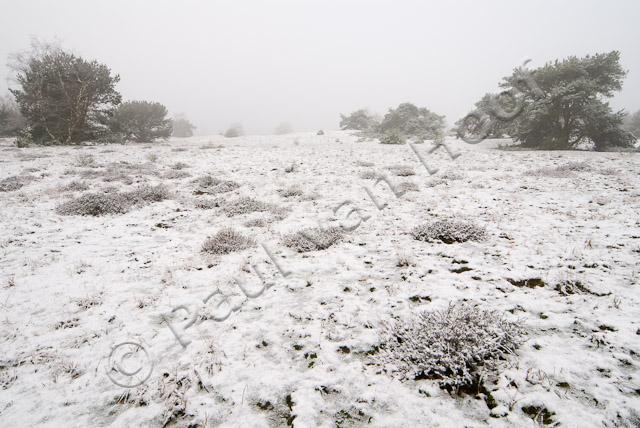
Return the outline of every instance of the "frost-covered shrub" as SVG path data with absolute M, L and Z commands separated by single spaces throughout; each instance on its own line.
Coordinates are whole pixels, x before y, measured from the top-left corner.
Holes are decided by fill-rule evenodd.
M 177 170 L 181 170 L 187 168 L 189 168 L 189 164 L 182 162 L 177 162 L 171 166 L 172 169 Z
M 387 132 L 381 135 L 380 135 L 379 139 L 381 144 L 404 144 L 407 142 L 406 141 L 405 137 L 401 134 L 397 132 Z
M 557 178 L 561 178 L 570 177 L 575 172 L 587 172 L 592 170 L 591 166 L 585 162 L 581 162 L 574 161 L 555 167 L 545 167 L 534 170 L 528 173 L 528 174 L 536 176 L 548 177 Z
M 451 181 L 460 180 L 464 178 L 464 176 L 457 172 L 453 171 L 447 171 L 440 175 L 440 179 Z
M 343 236 L 342 230 L 338 227 L 333 227 L 325 228 L 318 227 L 314 228 L 309 228 L 290 234 L 283 236 L 283 244 L 288 247 L 302 253 L 312 251 L 323 250 L 328 248 L 342 240 Z
M 113 188 L 103 189 L 103 193 L 87 193 L 63 203 L 56 208 L 57 214 L 67 215 L 98 216 L 112 214 L 122 214 L 128 212 L 133 206 L 162 201 L 166 199 L 170 196 L 169 192 L 164 185 L 151 186 L 143 185 L 129 192 L 122 193 Z
M 252 239 L 231 228 L 226 228 L 221 230 L 215 235 L 207 239 L 202 246 L 202 251 L 211 254 L 227 254 L 233 252 L 240 251 L 255 246 L 255 241 Z
M 560 166 L 556 169 L 563 170 L 576 171 L 580 171 L 584 172 L 589 171 L 593 168 L 587 163 L 583 161 L 572 161 Z
M 416 226 L 411 232 L 413 238 L 420 241 L 431 242 L 435 240 L 439 240 L 447 244 L 463 242 L 471 240 L 476 241 L 484 240 L 487 236 L 486 229 L 469 221 L 461 221 L 450 219 L 442 219 Z
M 396 323 L 388 327 L 380 347 L 380 353 L 374 356 L 376 364 L 383 366 L 386 372 L 403 379 L 437 379 L 442 387 L 453 390 L 477 384 L 481 378 L 497 372 L 500 361 L 513 352 L 521 344 L 524 331 L 518 323 L 509 322 L 500 314 L 463 303 L 450 304 L 445 310 L 420 313 L 404 321 Z
M 223 212 L 229 217 L 256 212 L 265 212 L 273 208 L 270 204 L 260 201 L 250 197 L 241 197 L 225 203 L 222 208 Z
M 195 208 L 202 209 L 208 209 L 219 208 L 224 202 L 224 200 L 218 198 L 214 199 L 211 199 L 206 198 L 202 199 L 197 199 L 194 203 Z
M 411 176 L 415 175 L 415 171 L 410 166 L 400 165 L 395 165 L 387 168 L 389 170 L 395 175 L 398 176 Z
M 398 184 L 396 188 L 396 191 L 400 193 L 413 192 L 418 192 L 419 190 L 419 186 L 414 183 L 409 181 L 405 181 Z
M 16 176 L 12 176 L 4 179 L 0 181 L 0 192 L 8 192 L 17 190 L 24 186 L 24 182 Z
M 89 154 L 81 154 L 76 157 L 75 161 L 75 165 L 79 167 L 91 167 L 95 165 L 95 159 L 93 155 Z
M 384 178 L 382 174 L 374 170 L 369 169 L 360 173 L 359 177 L 363 179 L 374 179 L 376 180 L 380 178 Z
M 89 184 L 83 181 L 75 180 L 74 180 L 59 188 L 62 191 L 72 192 L 81 191 L 85 191 L 89 189 Z
M 131 200 L 121 193 L 113 192 L 115 193 L 88 193 L 63 203 L 56 208 L 57 214 L 66 215 L 97 216 L 112 214 L 122 214 L 127 212 L 131 207 Z
M 303 189 L 298 185 L 293 185 L 287 188 L 278 190 L 278 192 L 281 196 L 286 198 L 298 196 L 302 196 L 303 194 Z
M 374 163 L 372 162 L 359 160 L 355 162 L 357 166 L 366 167 L 373 167 L 374 165 Z
M 165 172 L 162 176 L 162 178 L 168 179 L 170 180 L 186 178 L 191 176 L 192 175 L 188 172 L 183 170 L 172 170 Z
M 221 180 L 217 178 L 213 177 L 209 175 L 205 175 L 193 181 L 197 184 L 197 189 L 193 192 L 196 194 L 213 194 L 224 193 L 232 191 L 240 187 L 239 183 L 229 180 Z
M 139 204 L 156 202 L 160 202 L 170 197 L 170 193 L 166 186 L 160 184 L 156 186 L 143 185 L 132 191 L 125 194 L 132 204 Z

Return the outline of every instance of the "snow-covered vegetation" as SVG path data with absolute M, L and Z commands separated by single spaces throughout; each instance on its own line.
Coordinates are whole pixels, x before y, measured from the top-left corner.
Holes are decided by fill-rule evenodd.
M 475 146 L 447 139 L 455 160 L 442 149 L 430 153 L 430 142 L 416 146 L 429 167 L 440 171 L 431 175 L 408 146 L 362 142 L 348 131 L 270 136 L 179 138 L 165 144 L 16 148 L 11 140 L 3 140 L 0 184 L 2 209 L 0 300 L 2 304 L 0 379 L 0 417 L 6 426 L 143 426 L 534 426 L 633 426 L 638 422 L 640 331 L 640 221 L 640 159 L 634 153 L 503 151 L 492 140 Z

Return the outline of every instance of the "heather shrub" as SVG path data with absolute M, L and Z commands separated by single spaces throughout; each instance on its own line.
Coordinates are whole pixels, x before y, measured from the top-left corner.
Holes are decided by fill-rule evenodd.
M 225 203 L 222 208 L 223 212 L 229 217 L 256 212 L 263 212 L 272 209 L 272 205 L 255 199 L 250 197 L 241 197 Z
M 75 162 L 75 166 L 80 167 L 90 167 L 95 166 L 95 159 L 93 155 L 89 154 L 81 154 L 76 157 Z
M 396 188 L 398 192 L 403 194 L 407 192 L 417 192 L 419 191 L 419 187 L 414 182 L 406 181 L 398 184 Z
M 298 185 L 293 185 L 283 189 L 279 189 L 278 192 L 282 197 L 287 198 L 298 196 L 302 196 L 304 192 L 302 188 Z
M 234 190 L 240 187 L 239 183 L 229 180 L 221 180 L 217 178 L 213 177 L 209 175 L 205 175 L 193 181 L 196 185 L 197 183 L 197 187 L 193 194 L 199 195 L 202 194 L 216 194 L 229 192 Z
M 416 226 L 411 232 L 415 240 L 430 242 L 439 240 L 447 244 L 465 242 L 470 240 L 475 241 L 480 241 L 486 239 L 486 229 L 469 221 L 461 221 L 450 219 L 442 219 Z
M 288 247 L 302 253 L 312 251 L 323 250 L 328 248 L 342 240 L 343 236 L 342 230 L 338 227 L 333 227 L 325 228 L 318 227 L 314 228 L 309 228 L 290 234 L 283 236 L 283 244 Z
M 200 209 L 208 209 L 219 208 L 224 202 L 223 200 L 219 199 L 212 199 L 204 198 L 202 199 L 197 199 L 194 203 L 195 208 Z
M 255 246 L 255 241 L 252 239 L 231 228 L 224 228 L 216 234 L 205 241 L 202 247 L 202 251 L 211 254 L 227 254 L 233 252 L 240 251 Z
M 385 371 L 404 380 L 429 379 L 437 380 L 442 387 L 453 391 L 479 384 L 488 375 L 497 373 L 501 361 L 514 352 L 522 342 L 523 328 L 517 323 L 507 321 L 502 315 L 463 303 L 450 304 L 445 310 L 419 313 L 406 320 L 393 324 L 387 328 L 378 355 L 374 356 L 376 364 L 383 366 Z
M 370 169 L 364 171 L 359 174 L 359 177 L 363 179 L 372 179 L 376 180 L 384 177 L 382 174 L 374 170 Z
M 159 202 L 169 197 L 169 193 L 167 189 L 164 185 L 153 186 L 143 185 L 129 192 L 119 192 L 114 188 L 104 189 L 102 193 L 87 193 L 58 205 L 56 211 L 62 215 L 100 216 L 111 214 L 122 214 L 127 212 L 134 206 L 144 205 L 148 203 Z
M 63 191 L 72 192 L 81 191 L 85 191 L 89 189 L 89 184 L 83 181 L 74 180 L 65 185 L 60 187 L 59 190 Z
M 401 165 L 395 165 L 387 168 L 390 172 L 397 176 L 402 176 L 402 177 L 415 175 L 415 173 L 414 169 L 409 166 Z
M 12 176 L 4 179 L 0 181 L 0 192 L 8 192 L 17 190 L 24 186 L 24 182 L 20 178 L 16 176 Z
M 406 140 L 404 136 L 398 132 L 391 131 L 383 133 L 379 137 L 380 143 L 383 144 L 405 144 Z
M 125 193 L 125 196 L 130 200 L 132 204 L 140 204 L 156 202 L 160 202 L 170 197 L 170 193 L 166 186 L 162 184 L 156 185 L 158 186 L 143 185 L 130 192 Z
M 115 192 L 113 193 L 88 193 L 58 205 L 56 209 L 57 213 L 61 215 L 101 216 L 111 214 L 122 214 L 127 212 L 131 207 L 131 202 L 125 195 Z

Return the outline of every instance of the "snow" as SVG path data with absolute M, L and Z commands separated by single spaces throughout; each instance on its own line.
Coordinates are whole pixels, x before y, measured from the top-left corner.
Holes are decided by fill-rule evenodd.
M 17 175 L 22 188 L 0 192 L 0 302 L 1 306 L 0 417 L 3 426 L 226 426 L 534 426 L 534 420 L 521 410 L 528 405 L 547 409 L 553 421 L 565 426 L 631 426 L 639 420 L 640 308 L 640 156 L 626 153 L 501 151 L 490 141 L 475 146 L 452 140 L 446 142 L 459 157 L 452 159 L 442 147 L 431 154 L 429 143 L 414 146 L 435 174 L 431 175 L 410 147 L 364 142 L 344 131 L 273 136 L 195 137 L 151 145 L 15 148 L 6 139 L 0 147 L 0 181 Z M 440 310 L 461 299 L 521 322 L 528 333 L 520 349 L 503 363 L 499 375 L 485 383 L 498 407 L 488 408 L 485 394 L 454 396 L 439 388 L 436 380 L 399 380 L 381 371 L 367 354 L 381 341 L 385 324 L 423 311 Z M 166 185 L 171 199 L 134 207 L 128 213 L 93 217 L 59 215 L 56 206 L 85 192 L 62 189 L 74 181 L 88 182 L 88 193 L 111 187 L 126 193 L 141 185 Z M 410 232 L 417 225 L 448 218 L 471 221 L 486 228 L 486 240 L 450 244 L 416 241 Z M 223 206 L 195 207 L 211 195 L 194 195 L 199 185 L 192 180 L 208 175 L 240 184 L 214 196 L 225 202 L 248 196 L 281 209 L 226 216 Z M 307 228 L 337 226 L 350 230 L 341 241 L 324 250 L 299 253 L 283 245 L 283 237 Z M 110 351 L 123 342 L 139 343 L 149 353 L 135 352 L 120 362 L 124 370 L 152 373 L 143 385 L 128 389 L 114 384 Z M 257 241 L 258 245 L 222 256 L 201 252 L 204 241 L 228 226 Z M 413 181 L 420 191 L 394 194 L 389 185 Z M 517 286 L 539 277 L 543 286 Z M 82 166 L 85 155 L 93 155 L 94 163 Z M 393 172 L 411 170 L 417 175 L 397 176 Z

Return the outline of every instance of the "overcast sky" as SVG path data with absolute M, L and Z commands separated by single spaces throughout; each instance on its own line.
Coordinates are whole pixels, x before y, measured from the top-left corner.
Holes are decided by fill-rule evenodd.
M 0 57 L 5 64 L 8 54 L 28 48 L 33 36 L 45 41 L 59 40 L 62 46 L 86 57 L 106 63 L 122 77 L 118 88 L 125 99 L 155 100 L 164 103 L 172 113 L 185 113 L 198 127 L 198 134 L 216 133 L 237 121 L 250 133 L 271 133 L 279 122 L 290 122 L 296 130 L 337 129 L 340 114 L 364 107 L 383 115 L 387 108 L 408 101 L 446 116 L 449 125 L 465 114 L 483 93 L 496 90 L 499 79 L 529 57 L 534 68 L 551 59 L 615 50 L 621 51 L 623 65 L 629 72 L 622 92 L 613 100 L 613 107 L 640 110 L 640 0 L 614 1 L 578 0 L 517 1 L 321 0 L 176 0 L 172 1 L 0 0 Z M 9 70 L 0 66 L 0 93 L 6 93 Z

